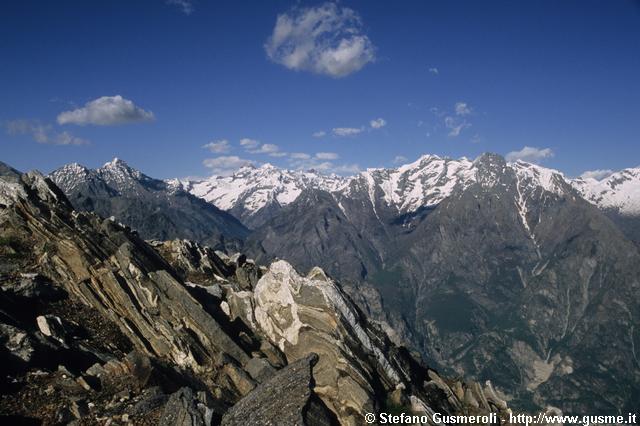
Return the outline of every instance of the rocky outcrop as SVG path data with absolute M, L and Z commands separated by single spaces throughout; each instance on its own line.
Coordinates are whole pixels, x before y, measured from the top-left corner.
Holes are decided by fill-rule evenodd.
M 37 174 L 23 175 L 23 187 L 29 197 L 14 204 L 11 208 L 15 214 L 3 210 L 3 226 L 22 232 L 20 237 L 42 248 L 37 267 L 64 286 L 67 291 L 115 322 L 140 350 L 151 355 L 170 359 L 178 365 L 195 369 L 213 367 L 217 353 L 226 352 L 241 364 L 248 359 L 247 355 L 202 308 L 179 281 L 172 269 L 161 257 L 128 229 L 110 220 L 102 220 L 92 215 L 71 211 L 65 197 L 48 180 Z
M 211 410 L 207 410 L 206 406 L 197 400 L 190 388 L 186 387 L 171 395 L 167 402 L 158 426 L 204 426 L 211 423 Z
M 378 325 L 368 321 L 336 282 L 331 279 L 319 268 L 315 268 L 306 276 L 302 276 L 286 261 L 275 261 L 257 283 L 253 291 L 227 288 L 221 304 L 227 304 L 229 317 L 239 319 L 280 349 L 289 363 L 307 362 L 310 351 L 318 355 L 313 364 L 312 393 L 333 413 L 340 424 L 349 425 L 363 424 L 365 413 L 373 413 L 401 407 L 410 411 L 423 406 L 446 412 L 457 412 L 470 405 L 464 401 L 464 392 L 458 398 L 437 374 L 424 368 L 405 349 L 395 346 Z M 250 395 L 256 393 L 280 374 L 265 366 L 266 362 L 264 358 L 255 358 L 244 367 L 257 380 L 263 382 Z M 473 387 L 471 402 L 484 398 L 484 392 L 477 386 L 456 382 L 460 389 Z M 493 405 L 475 403 L 475 407 L 487 411 L 502 409 L 503 404 Z M 238 300 L 242 300 L 243 309 L 237 308 Z
M 226 263 L 210 248 L 188 240 L 171 240 L 169 241 L 150 241 L 149 244 L 157 250 L 175 269 L 183 280 L 195 282 L 201 284 L 224 281 L 226 277 L 230 276 L 234 273 L 234 269 L 231 264 Z
M 112 408 L 103 400 L 104 394 L 116 394 L 124 389 L 139 399 L 138 411 L 155 405 L 144 398 L 145 390 L 152 381 L 167 383 L 162 392 L 171 391 L 179 383 L 213 392 L 220 416 L 228 406 L 255 387 L 255 382 L 241 367 L 251 359 L 252 337 L 245 332 L 247 343 L 221 323 L 193 296 L 178 272 L 154 250 L 129 229 L 111 220 L 104 220 L 92 214 L 75 212 L 63 194 L 48 180 L 38 173 L 28 173 L 8 181 L 0 180 L 0 186 L 10 195 L 0 207 L 0 241 L 5 251 L 10 248 L 16 255 L 0 257 L 2 291 L 0 295 L 0 351 L 18 387 L 14 397 L 0 401 L 2 412 L 20 398 L 41 400 L 44 408 L 55 395 L 62 403 L 69 398 L 92 401 L 93 406 L 78 405 L 75 410 L 63 410 L 58 413 L 38 412 L 39 417 L 62 420 L 77 417 L 110 415 L 125 408 L 115 404 Z M 201 274 L 214 278 L 217 272 L 228 274 L 229 268 L 214 254 L 217 264 L 200 264 Z M 132 348 L 149 361 L 141 362 L 118 361 Z M 121 378 L 142 375 L 152 377 L 130 390 L 136 381 Z M 27 375 L 39 370 L 41 386 Z M 255 356 L 263 356 L 260 343 L 255 343 Z M 54 390 L 43 394 L 50 385 Z
M 314 382 L 312 371 L 313 367 L 318 361 L 317 354 L 311 354 L 285 367 L 242 399 L 226 413 L 222 420 L 222 426 L 266 425 L 271 424 L 320 426 L 338 424 L 335 415 L 313 394 Z
M 312 270 L 307 277 L 302 277 L 286 261 L 277 261 L 270 266 L 269 270 L 259 281 L 254 293 L 255 319 L 260 328 L 286 355 L 289 361 L 300 359 L 311 350 L 319 355 L 318 365 L 314 368 L 316 383 L 316 392 L 338 415 L 343 424 L 357 424 L 365 413 L 376 411 L 376 386 L 392 389 L 402 381 L 401 374 L 384 353 L 384 339 L 368 328 L 355 307 L 337 285 L 318 268 Z

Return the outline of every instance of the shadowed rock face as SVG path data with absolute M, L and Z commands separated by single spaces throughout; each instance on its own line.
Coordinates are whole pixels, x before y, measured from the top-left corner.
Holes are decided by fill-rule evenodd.
M 223 416 L 222 425 L 227 426 L 240 426 L 256 424 L 275 424 L 319 426 L 338 424 L 335 415 L 313 394 L 314 381 L 311 368 L 317 363 L 319 357 L 315 354 L 311 354 L 291 364 L 279 371 L 271 378 L 259 386 L 242 399 L 230 410 Z M 290 396 L 282 399 L 282 394 Z

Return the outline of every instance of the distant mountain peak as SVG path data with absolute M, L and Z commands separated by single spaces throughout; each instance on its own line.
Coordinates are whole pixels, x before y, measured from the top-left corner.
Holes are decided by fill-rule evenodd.
M 115 156 L 112 160 L 104 164 L 103 167 L 111 168 L 114 167 L 129 167 L 129 165 L 123 160 Z
M 640 167 L 624 169 L 600 180 L 589 178 L 580 178 L 572 180 L 572 185 L 581 193 L 584 198 L 603 209 L 616 211 L 625 216 L 640 216 Z
M 422 207 L 434 206 L 452 194 L 454 190 L 464 189 L 477 181 L 487 188 L 496 185 L 507 170 L 514 170 L 524 185 L 537 186 L 554 193 L 560 193 L 568 187 L 561 184 L 565 178 L 560 172 L 525 162 L 507 163 L 503 156 L 493 153 L 484 153 L 472 161 L 465 157 L 457 159 L 430 154 L 423 155 L 413 162 L 391 168 L 369 168 L 353 176 L 345 177 L 323 174 L 314 170 L 302 171 L 281 169 L 268 163 L 253 169 L 243 168 L 228 177 L 214 177 L 198 182 L 192 182 L 187 190 L 224 210 L 232 211 L 244 220 L 252 221 L 251 217 L 263 209 L 274 205 L 284 206 L 296 200 L 303 191 L 310 189 L 322 190 L 332 194 L 338 199 L 354 196 L 358 192 L 363 191 L 373 206 L 380 195 L 385 204 L 401 213 L 413 212 Z
M 108 183 L 115 186 L 120 191 L 130 189 L 140 183 L 153 180 L 138 170 L 128 165 L 125 161 L 115 157 L 114 159 L 106 163 L 100 168 L 95 171 Z
M 146 238 L 163 239 L 186 237 L 212 245 L 235 244 L 243 238 L 248 231 L 237 219 L 191 194 L 182 191 L 190 183 L 177 180 L 167 181 L 152 178 L 131 167 L 125 161 L 115 158 L 99 168 L 91 169 L 75 164 L 68 164 L 56 170 L 50 174 L 51 179 L 64 191 L 78 210 L 92 210 L 105 217 L 115 216 L 119 221 L 128 225 L 135 229 Z

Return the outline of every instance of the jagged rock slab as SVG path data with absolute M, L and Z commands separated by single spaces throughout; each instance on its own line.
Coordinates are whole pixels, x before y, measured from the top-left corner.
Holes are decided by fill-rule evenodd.
M 314 380 L 312 370 L 318 359 L 318 355 L 312 354 L 291 364 L 279 371 L 271 378 L 256 388 L 241 400 L 224 415 L 221 425 L 226 426 L 267 425 L 294 425 L 321 426 L 337 424 L 334 416 L 312 392 Z
M 0 227 L 10 228 L 19 233 L 22 239 L 32 241 L 35 253 L 40 253 L 39 269 L 53 277 L 70 292 L 115 322 L 139 349 L 150 355 L 167 358 L 179 365 L 196 369 L 212 367 L 219 352 L 227 353 L 241 363 L 248 359 L 247 355 L 189 293 L 170 266 L 143 241 L 124 227 L 110 220 L 102 220 L 92 215 L 74 212 L 66 198 L 50 181 L 35 172 L 21 176 L 19 186 L 26 195 L 18 197 L 12 204 L 0 211 Z

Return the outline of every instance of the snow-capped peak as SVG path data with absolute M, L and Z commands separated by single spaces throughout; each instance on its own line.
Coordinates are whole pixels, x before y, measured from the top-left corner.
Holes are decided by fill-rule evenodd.
M 475 181 L 475 173 L 472 162 L 466 159 L 455 160 L 434 155 L 423 155 L 417 161 L 391 169 L 369 169 L 352 179 L 358 181 L 355 186 L 351 186 L 350 191 L 359 186 L 365 186 L 369 194 L 372 204 L 375 205 L 375 199 L 376 187 L 380 188 L 384 195 L 384 202 L 402 212 L 413 211 L 423 206 L 435 205 L 450 195 L 454 188 L 460 185 L 464 187 Z
M 243 167 L 230 176 L 215 176 L 199 182 L 191 182 L 189 190 L 194 194 L 212 203 L 223 210 L 229 210 L 239 205 L 244 209 L 250 212 L 255 212 L 269 204 L 276 202 L 280 205 L 286 205 L 294 201 L 305 188 L 316 188 L 330 191 L 336 189 L 344 182 L 344 178 L 334 175 L 328 176 L 309 171 L 305 172 L 280 169 L 270 164 L 265 164 L 257 168 L 253 167 Z
M 518 160 L 508 164 L 515 172 L 519 182 L 524 182 L 530 187 L 540 187 L 549 192 L 560 195 L 564 193 L 566 184 L 569 183 L 568 179 L 559 171 L 523 161 L 522 160 Z
M 118 158 L 114 158 L 113 160 L 106 163 L 101 167 L 97 169 L 90 169 L 77 163 L 68 164 L 52 172 L 50 176 L 55 183 L 66 192 L 71 192 L 81 185 L 91 185 L 105 183 L 113 189 L 121 193 L 127 193 L 132 196 L 139 195 L 142 190 L 142 185 L 154 180 L 139 171 L 131 167 L 124 161 Z
M 112 160 L 104 164 L 103 167 L 107 168 L 118 167 L 129 167 L 127 163 L 123 160 L 115 156 Z
M 74 163 L 67 164 L 52 172 L 50 176 L 57 185 L 65 190 L 71 190 L 95 177 L 95 172 L 88 168 L 78 163 L 74 162 Z
M 603 209 L 610 209 L 618 211 L 621 214 L 629 216 L 640 216 L 640 167 L 625 169 L 615 173 L 601 180 L 597 180 L 592 178 L 577 178 L 572 181 L 572 185 L 581 193 L 584 198 Z
M 131 167 L 124 161 L 116 157 L 112 161 L 108 162 L 98 169 L 96 171 L 107 183 L 114 184 L 119 187 L 123 185 L 130 186 L 135 182 L 139 181 L 146 178 L 141 172 Z
M 411 212 L 423 207 L 436 205 L 449 196 L 457 189 L 463 190 L 474 183 L 491 186 L 496 185 L 499 173 L 509 168 L 513 169 L 521 183 L 530 186 L 540 186 L 551 193 L 562 193 L 565 179 L 560 172 L 521 161 L 507 164 L 503 158 L 494 154 L 485 154 L 472 161 L 466 158 L 454 159 L 432 155 L 424 155 L 413 162 L 393 168 L 370 168 L 352 177 L 329 176 L 313 171 L 295 171 L 280 169 L 270 164 L 266 164 L 259 167 L 243 167 L 230 176 L 225 177 L 215 176 L 199 182 L 174 182 L 184 189 L 212 203 L 223 210 L 239 209 L 243 215 L 252 215 L 270 204 L 286 205 L 296 200 L 303 190 L 310 188 L 328 191 L 338 199 L 351 196 L 358 191 L 366 194 L 375 208 L 377 202 L 376 197 L 382 193 L 382 202 L 402 213 Z

